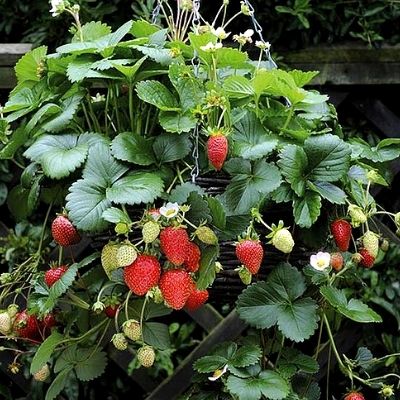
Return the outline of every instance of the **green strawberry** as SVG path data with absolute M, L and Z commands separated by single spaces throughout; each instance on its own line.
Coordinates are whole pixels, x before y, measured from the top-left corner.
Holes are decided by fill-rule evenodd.
M 278 250 L 286 254 L 290 253 L 293 249 L 295 243 L 294 242 L 292 235 L 288 229 L 287 228 L 284 228 L 277 230 L 274 234 L 271 241 L 272 245 Z
M 47 380 L 47 379 L 50 375 L 50 370 L 48 364 L 44 364 L 43 367 L 33 374 L 34 381 L 35 380 L 39 382 L 43 382 Z
M 362 239 L 363 247 L 367 250 L 368 250 L 369 254 L 375 258 L 377 257 L 379 249 L 379 235 L 369 230 L 363 235 Z
M 218 239 L 216 235 L 213 230 L 206 226 L 202 226 L 198 228 L 197 228 L 195 232 L 195 234 L 200 241 L 208 245 L 214 245 L 218 244 Z
M 350 215 L 351 219 L 351 225 L 356 228 L 367 221 L 367 217 L 362 208 L 356 205 L 352 204 L 350 204 L 348 208 L 348 214 Z
M 154 349 L 150 346 L 145 345 L 138 350 L 137 357 L 139 362 L 141 366 L 147 368 L 151 367 L 154 363 L 155 359 L 155 353 Z
M 251 283 L 252 279 L 252 275 L 251 273 L 246 267 L 242 266 L 238 271 L 241 281 L 246 285 L 252 284 Z
M 117 254 L 119 246 L 114 243 L 108 242 L 103 248 L 101 254 L 101 263 L 103 268 L 109 279 L 111 279 L 111 275 L 112 271 L 118 269 Z
M 154 242 L 158 237 L 160 233 L 160 227 L 158 223 L 154 221 L 148 221 L 143 225 L 142 230 L 142 236 L 145 243 L 148 244 Z
M 123 333 L 118 333 L 114 334 L 111 340 L 115 348 L 121 351 L 126 350 L 128 346 L 128 342 L 126 338 Z
M 125 321 L 124 324 L 123 323 L 122 328 L 124 335 L 133 341 L 136 341 L 140 339 L 142 334 L 140 324 L 137 320 L 132 319 Z
M 116 255 L 117 266 L 120 267 L 125 267 L 131 264 L 135 261 L 137 257 L 137 253 L 134 247 L 131 243 L 127 242 L 125 242 L 118 246 L 118 247 Z

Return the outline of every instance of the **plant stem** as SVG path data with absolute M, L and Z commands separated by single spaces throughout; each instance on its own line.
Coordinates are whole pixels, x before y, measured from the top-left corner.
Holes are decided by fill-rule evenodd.
M 130 123 L 131 131 L 133 134 L 134 130 L 134 118 L 133 99 L 133 85 L 131 81 L 129 84 L 129 111 Z
M 335 344 L 334 337 L 333 337 L 329 322 L 324 312 L 323 315 L 323 320 L 325 324 L 329 339 L 334 353 L 338 363 L 341 370 L 345 372 L 346 368 L 343 363 L 337 349 Z
M 140 318 L 140 328 L 142 336 L 142 340 L 143 338 L 143 325 L 144 313 L 145 309 L 148 299 L 148 297 L 146 296 L 143 303 Z
M 284 130 L 286 130 L 294 114 L 294 108 L 292 105 L 289 109 L 289 112 L 286 120 L 281 130 L 282 134 Z

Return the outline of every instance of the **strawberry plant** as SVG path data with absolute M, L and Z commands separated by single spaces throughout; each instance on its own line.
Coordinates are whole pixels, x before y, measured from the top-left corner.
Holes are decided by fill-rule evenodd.
M 174 310 L 196 310 L 212 297 L 212 284 L 223 267 L 218 261 L 221 246 L 233 246 L 240 265 L 236 276 L 249 286 L 240 294 L 235 308 L 245 323 L 260 330 L 261 343 L 228 344 L 195 364 L 199 373 L 212 373 L 216 391 L 241 399 L 318 399 L 319 388 L 313 376 L 318 369 L 317 359 L 322 346 L 330 347 L 353 392 L 361 385 L 378 389 L 400 377 L 396 373 L 373 377 L 362 369 L 360 361 L 339 353 L 333 331 L 346 319 L 358 323 L 381 323 L 383 318 L 359 297 L 358 289 L 363 269 L 373 267 L 380 255 L 381 234 L 373 223 L 380 214 L 390 219 L 400 230 L 400 215 L 381 211 L 371 194 L 373 184 L 388 185 L 381 172 L 382 165 L 400 156 L 400 139 L 385 139 L 374 148 L 358 138 L 345 139 L 328 96 L 304 88 L 318 73 L 277 69 L 269 53 L 270 45 L 261 38 L 254 43 L 260 57 L 253 61 L 245 50 L 253 43 L 254 30 L 233 34 L 226 12 L 230 1 L 223 1 L 214 22 L 202 24 L 197 2 L 179 0 L 173 5 L 161 0 L 158 9 L 165 14 L 166 28 L 143 20 L 129 21 L 113 32 L 106 24 L 94 21 L 82 24 L 79 6 L 63 0 L 52 0 L 52 14 L 72 16 L 74 28 L 72 40 L 49 55 L 44 45 L 25 55 L 15 66 L 18 83 L 2 110 L 0 128 L 10 131 L 0 152 L 1 159 L 17 159 L 22 172 L 7 201 L 11 213 L 18 221 L 45 214 L 38 248 L 29 258 L 0 276 L 1 331 L 4 339 L 16 338 L 16 344 L 3 349 L 17 353 L 12 370 L 18 373 L 19 359 L 34 354 L 29 371 L 41 381 L 51 375 L 46 400 L 54 399 L 74 379 L 86 382 L 103 375 L 107 362 L 106 345 L 110 340 L 117 351 L 131 350 L 137 366 L 152 368 L 171 346 L 168 324 L 152 320 L 169 315 Z M 227 185 L 216 193 L 200 183 L 200 176 L 223 177 Z M 264 280 L 258 279 L 259 270 L 270 253 L 281 259 Z M 87 241 L 98 243 L 101 251 L 90 251 L 68 261 L 68 255 Z M 313 252 L 306 266 L 290 256 L 295 246 Z M 296 344 L 317 337 L 313 356 L 303 354 Z M 236 15 L 254 17 L 250 3 L 243 1 Z M 57 261 L 49 271 L 46 247 L 55 249 Z M 51 226 L 52 238 L 47 240 L 46 230 Z M 281 216 L 273 212 L 283 204 Z M 18 314 L 16 302 L 25 304 Z M 225 45 L 231 36 L 234 45 Z

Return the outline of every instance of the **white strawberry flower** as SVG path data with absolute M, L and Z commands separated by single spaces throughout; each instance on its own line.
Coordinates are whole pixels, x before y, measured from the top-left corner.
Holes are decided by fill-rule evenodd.
M 218 39 L 223 40 L 227 38 L 231 33 L 229 32 L 228 34 L 222 27 L 218 27 L 217 29 L 212 28 L 212 32 Z
M 161 207 L 160 207 L 159 211 L 161 215 L 168 219 L 175 217 L 178 213 L 179 211 L 179 207 L 178 203 L 174 203 L 168 202 L 165 206 Z
M 329 253 L 325 252 L 319 252 L 316 254 L 311 255 L 310 259 L 310 263 L 313 268 L 319 271 L 323 271 L 328 268 L 329 268 L 330 264 L 330 261 L 331 257 Z
M 214 371 L 213 376 L 207 378 L 211 381 L 215 381 L 219 379 L 220 377 L 226 373 L 228 369 L 228 365 L 226 365 L 222 368 L 224 369 L 218 369 Z
M 91 99 L 93 103 L 102 102 L 103 102 L 107 99 L 106 98 L 104 94 L 96 93 L 96 96 L 91 96 Z
M 259 40 L 260 41 L 256 41 L 255 46 L 263 50 L 270 50 L 271 46 L 272 45 L 268 42 L 266 42 Z
M 222 43 L 217 43 L 215 44 L 211 42 L 210 42 L 205 45 L 200 47 L 201 50 L 209 53 L 213 53 L 217 50 L 223 47 Z
M 233 36 L 233 40 L 236 41 L 242 45 L 246 44 L 247 43 L 251 43 L 253 42 L 252 37 L 254 34 L 254 30 L 250 29 L 249 29 L 244 32 L 245 33 L 240 33 L 239 35 L 235 35 Z
M 67 5 L 64 0 L 51 0 L 51 4 L 52 8 L 50 9 L 50 13 L 52 13 L 52 16 L 55 17 L 59 16 L 65 9 Z

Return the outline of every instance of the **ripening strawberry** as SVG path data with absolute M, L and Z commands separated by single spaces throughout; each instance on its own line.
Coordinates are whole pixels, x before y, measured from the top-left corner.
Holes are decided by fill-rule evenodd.
M 348 251 L 352 232 L 352 228 L 349 222 L 342 219 L 332 221 L 331 226 L 331 232 L 336 244 L 340 251 L 344 252 Z
M 159 287 L 166 303 L 171 308 L 178 310 L 182 309 L 190 295 L 195 288 L 195 285 L 191 277 L 187 271 L 182 270 L 178 269 L 170 270 L 164 272 L 160 278 Z
M 124 269 L 124 280 L 126 284 L 133 293 L 139 296 L 145 295 L 150 289 L 158 284 L 161 272 L 161 267 L 157 258 L 150 255 L 138 255 L 135 261 L 130 265 Z
M 119 304 L 112 304 L 105 307 L 104 312 L 108 318 L 114 318 L 116 314 L 119 307 Z
M 370 268 L 374 265 L 375 259 L 369 252 L 367 249 L 363 248 L 359 250 L 359 254 L 361 255 L 361 259 L 359 263 L 362 266 L 366 268 Z
M 63 215 L 58 215 L 53 221 L 51 228 L 52 235 L 55 242 L 61 246 L 66 247 L 77 243 L 81 240 L 79 233 L 67 217 Z
M 227 137 L 220 133 L 210 136 L 207 142 L 207 152 L 208 158 L 210 162 L 214 167 L 217 171 L 221 170 L 226 159 L 228 152 L 228 142 Z
M 51 333 L 52 328 L 56 326 L 57 324 L 56 318 L 55 318 L 54 314 L 50 313 L 45 316 L 44 317 L 39 323 L 40 330 L 45 337 L 49 336 Z
M 261 244 L 259 240 L 246 239 L 236 244 L 236 255 L 240 262 L 248 269 L 251 274 L 256 274 L 260 268 L 264 255 L 264 251 Z
M 365 400 L 364 396 L 359 392 L 353 391 L 349 393 L 344 397 L 344 400 Z
M 379 235 L 369 230 L 363 235 L 362 239 L 363 247 L 368 250 L 368 251 L 373 257 L 377 257 L 379 250 Z
M 201 252 L 199 246 L 193 242 L 189 242 L 186 249 L 186 254 L 184 262 L 184 265 L 187 271 L 195 273 L 199 269 L 201 256 Z
M 46 284 L 49 288 L 55 284 L 64 274 L 68 269 L 68 265 L 63 265 L 59 266 L 53 265 L 50 269 L 46 271 L 44 276 L 44 280 Z
M 179 266 L 183 264 L 185 260 L 186 256 L 186 250 L 189 243 L 189 237 L 187 232 L 185 228 L 179 227 L 167 227 L 161 231 L 160 236 L 160 243 L 161 249 L 164 254 L 169 261 L 174 265 Z
M 205 304 L 209 297 L 209 294 L 207 290 L 201 290 L 195 289 L 189 296 L 186 302 L 185 306 L 188 310 L 193 311 L 197 310 L 198 309 Z
M 38 339 L 39 335 L 39 329 L 40 329 L 38 320 L 37 320 L 36 316 L 27 314 L 27 310 L 23 310 L 17 314 L 14 321 L 13 328 L 16 333 L 19 337 L 30 339 Z
M 342 254 L 338 252 L 334 252 L 336 253 L 331 253 L 330 263 L 332 268 L 336 271 L 338 272 L 339 271 L 343 268 L 344 264 L 344 259 Z

